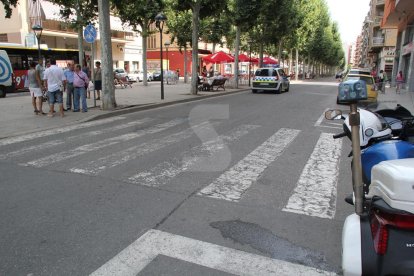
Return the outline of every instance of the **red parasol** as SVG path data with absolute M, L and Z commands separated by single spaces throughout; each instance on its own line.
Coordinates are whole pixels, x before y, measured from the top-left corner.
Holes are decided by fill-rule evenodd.
M 263 64 L 278 64 L 278 61 L 270 57 L 264 57 L 263 60 Z
M 230 55 L 222 51 L 219 51 L 219 52 L 206 56 L 202 58 L 203 60 L 204 61 L 212 63 L 225 63 L 234 62 L 234 58 Z

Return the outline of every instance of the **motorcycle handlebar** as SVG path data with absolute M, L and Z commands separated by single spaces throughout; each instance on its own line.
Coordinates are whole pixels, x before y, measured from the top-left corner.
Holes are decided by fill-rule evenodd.
M 344 132 L 339 134 L 333 135 L 334 140 L 335 139 L 341 138 L 346 136 L 348 135 Z

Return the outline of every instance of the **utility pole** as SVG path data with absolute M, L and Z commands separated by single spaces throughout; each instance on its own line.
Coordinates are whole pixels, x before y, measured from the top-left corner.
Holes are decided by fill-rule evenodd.
M 110 16 L 109 1 L 103 0 L 98 0 L 99 20 L 99 27 L 101 47 L 101 53 L 102 75 L 102 110 L 110 110 L 114 109 L 117 105 L 115 99 L 114 75 L 113 70 L 112 49 L 110 27 Z

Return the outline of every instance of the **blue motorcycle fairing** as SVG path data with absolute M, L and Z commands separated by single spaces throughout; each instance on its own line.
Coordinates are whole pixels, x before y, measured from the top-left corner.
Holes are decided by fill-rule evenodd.
M 373 166 L 383 161 L 390 160 L 410 158 L 414 158 L 414 144 L 405 141 L 399 140 L 388 140 L 373 145 L 361 151 L 361 159 L 364 183 L 369 184 L 371 183 L 371 171 Z

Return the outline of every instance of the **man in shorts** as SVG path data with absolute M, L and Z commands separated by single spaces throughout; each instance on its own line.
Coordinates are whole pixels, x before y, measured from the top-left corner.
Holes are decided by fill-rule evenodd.
M 47 113 L 43 113 L 42 108 L 42 98 L 43 94 L 42 92 L 43 86 L 40 75 L 40 67 L 36 67 L 37 63 L 33 61 L 31 62 L 30 63 L 30 69 L 29 69 L 27 77 L 28 77 L 29 87 L 30 93 L 32 97 L 32 104 L 34 108 L 34 113 L 37 115 L 44 115 Z
M 50 61 L 51 65 L 50 67 L 46 69 L 44 73 L 44 77 L 46 88 L 48 92 L 49 101 L 49 105 L 50 109 L 48 115 L 49 117 L 53 117 L 54 109 L 54 103 L 57 102 L 59 106 L 59 109 L 61 117 L 64 117 L 63 98 L 63 92 L 60 87 L 63 87 L 63 82 L 66 80 L 64 75 L 63 70 L 56 65 L 56 59 L 52 58 Z

